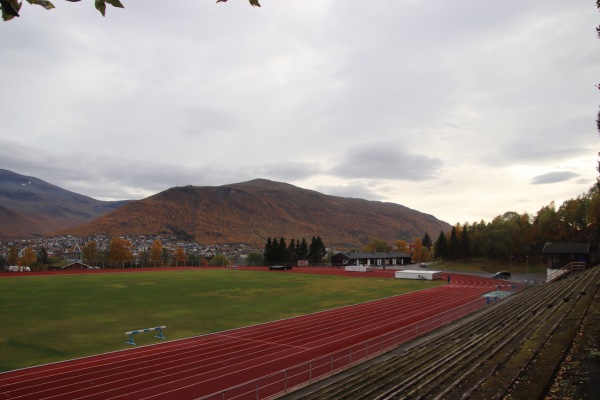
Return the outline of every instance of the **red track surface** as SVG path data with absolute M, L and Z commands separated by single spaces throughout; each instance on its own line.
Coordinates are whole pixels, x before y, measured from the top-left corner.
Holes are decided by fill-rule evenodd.
M 343 308 L 218 333 L 79 359 L 0 374 L 0 399 L 195 399 L 302 363 L 398 329 L 476 300 L 483 294 L 493 290 L 497 282 L 490 279 L 456 274 L 452 274 L 452 284 Z M 329 273 L 358 276 L 362 273 L 350 273 L 334 269 L 295 269 L 294 272 Z M 370 277 L 393 277 L 393 270 L 365 274 Z

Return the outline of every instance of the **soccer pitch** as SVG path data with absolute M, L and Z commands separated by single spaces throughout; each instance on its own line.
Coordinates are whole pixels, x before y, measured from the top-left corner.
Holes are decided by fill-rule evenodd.
M 391 296 L 439 285 L 440 282 L 346 277 L 277 272 L 232 270 L 199 269 L 192 270 L 96 274 L 85 274 L 0 278 L 0 315 L 3 325 L 0 334 L 0 372 L 129 348 L 125 331 L 167 325 L 163 333 L 168 341 L 246 326 Z M 135 335 L 137 346 L 159 343 L 153 332 Z

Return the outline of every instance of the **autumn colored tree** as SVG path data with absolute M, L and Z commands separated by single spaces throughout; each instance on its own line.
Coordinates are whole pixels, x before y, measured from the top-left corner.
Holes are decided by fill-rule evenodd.
M 153 241 L 153 242 L 150 249 L 150 259 L 156 266 L 156 263 L 161 264 L 163 257 L 163 247 L 162 242 L 158 239 L 157 239 Z
M 150 254 L 149 249 L 144 249 L 140 251 L 138 251 L 138 261 L 141 262 L 142 267 L 147 266 L 149 265 L 150 259 Z
M 431 252 L 427 247 L 423 246 L 421 250 L 421 254 L 420 259 L 421 257 L 421 262 L 427 262 L 431 261 Z
M 422 252 L 424 247 L 423 246 L 420 238 L 416 238 L 414 241 L 414 247 L 412 256 L 412 260 L 416 263 L 419 263 L 424 260 L 422 260 Z
M 576 237 L 580 236 L 580 233 L 586 229 L 588 225 L 587 216 L 587 211 L 590 201 L 590 197 L 586 196 L 579 196 L 576 198 L 567 200 L 558 208 L 557 215 L 561 225 L 561 230 L 564 232 L 565 236 L 572 237 Z
M 199 262 L 199 266 L 203 266 L 205 267 L 209 265 L 209 261 L 203 256 L 201 258 L 200 256 Z
M 175 250 L 173 254 L 173 258 L 176 266 L 184 266 L 186 262 L 186 254 L 183 248 L 182 248 L 178 246 Z
M 589 203 L 587 211 L 586 218 L 587 222 L 596 229 L 600 229 L 600 193 L 594 193 L 591 197 Z
M 371 240 L 363 249 L 364 252 L 387 252 L 391 251 L 391 246 L 388 246 L 387 242 L 385 240 L 376 238 L 376 239 Z
M 118 237 L 114 237 L 111 241 L 109 245 L 109 262 L 126 262 L 131 261 L 134 259 L 131 247 L 131 242 L 126 239 Z
M 82 256 L 83 260 L 91 261 L 92 260 L 97 260 L 98 258 L 98 249 L 96 241 L 92 240 L 86 244 L 82 250 Z
M 559 241 L 560 233 L 558 229 L 558 216 L 556 210 L 555 203 L 551 202 L 550 204 L 541 208 L 535 216 L 533 225 L 535 232 L 541 243 L 552 242 Z
M 22 256 L 20 260 L 20 264 L 24 266 L 31 267 L 35 265 L 37 258 L 36 254 L 32 247 L 28 246 L 24 251 Z
M 408 243 L 404 240 L 401 239 L 396 241 L 396 248 L 398 252 L 403 252 L 409 254 L 410 254 L 410 249 L 409 251 Z
M 224 254 L 217 254 L 210 260 L 209 265 L 212 266 L 224 266 L 231 265 L 230 259 L 229 261 Z
M 14 266 L 18 265 L 19 258 L 18 254 L 18 250 L 16 246 L 11 246 L 9 250 L 9 251 L 7 259 L 7 264 L 10 266 Z

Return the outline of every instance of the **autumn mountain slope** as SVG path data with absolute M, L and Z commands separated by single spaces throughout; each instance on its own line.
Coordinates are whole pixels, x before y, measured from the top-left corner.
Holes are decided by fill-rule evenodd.
M 127 201 L 101 201 L 60 188 L 37 178 L 21 175 L 5 169 L 0 169 L 0 239 L 24 239 L 47 235 L 53 232 L 82 224 L 92 220 L 127 203 Z
M 262 246 L 268 237 L 307 238 L 320 235 L 326 244 L 340 248 L 359 248 L 374 238 L 380 238 L 392 243 L 399 239 L 411 240 L 422 237 L 426 232 L 436 238 L 441 230 L 450 230 L 450 225 L 431 216 L 397 204 L 331 196 L 293 186 L 289 184 L 258 179 L 247 182 L 213 187 L 201 187 L 189 186 L 172 188 L 142 200 L 132 202 L 87 224 L 61 232 L 82 236 L 94 234 L 120 235 L 129 234 L 173 234 L 205 244 L 246 243 Z

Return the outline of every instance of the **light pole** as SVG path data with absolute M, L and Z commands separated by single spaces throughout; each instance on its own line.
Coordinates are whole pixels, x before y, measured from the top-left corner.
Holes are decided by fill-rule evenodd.
M 526 276 L 525 281 L 527 285 L 528 283 L 528 256 L 526 256 Z

